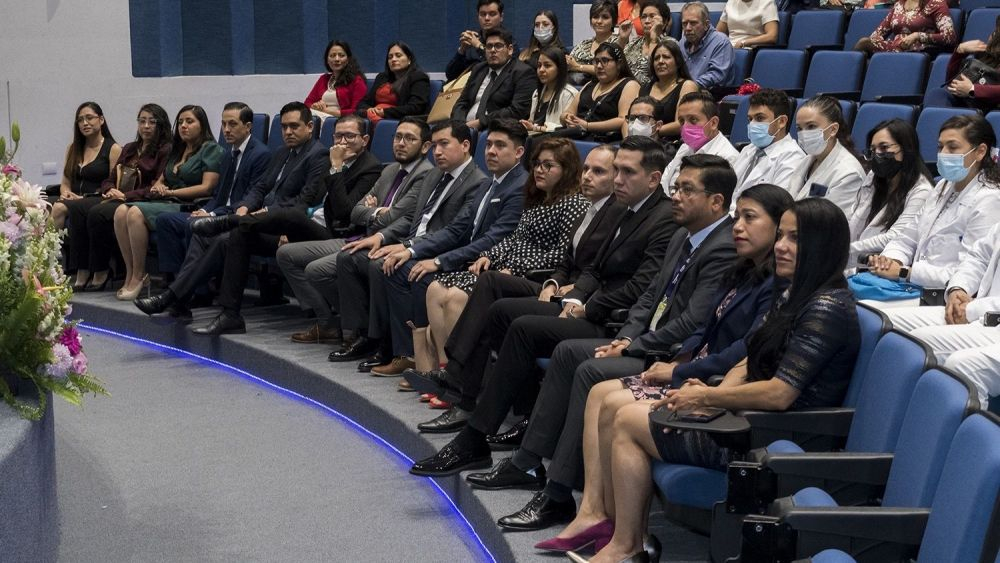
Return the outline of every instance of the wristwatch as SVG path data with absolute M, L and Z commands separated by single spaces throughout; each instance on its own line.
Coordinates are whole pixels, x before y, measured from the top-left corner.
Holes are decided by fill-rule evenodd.
M 441 268 L 442 264 L 439 258 L 438 259 L 437 257 L 433 259 L 433 262 L 436 267 Z
M 899 271 L 899 277 L 900 281 L 908 281 L 910 274 L 910 267 L 901 267 Z

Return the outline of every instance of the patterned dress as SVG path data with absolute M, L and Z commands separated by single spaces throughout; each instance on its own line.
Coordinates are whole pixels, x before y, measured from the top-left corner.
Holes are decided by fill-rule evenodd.
M 483 254 L 490 259 L 490 269 L 496 271 L 507 269 L 515 276 L 522 276 L 530 270 L 554 268 L 562 258 L 573 234 L 573 228 L 592 204 L 581 194 L 577 193 L 562 198 L 548 205 L 537 205 L 525 210 L 518 224 L 513 232 Z M 466 269 L 438 274 L 434 280 L 446 287 L 457 287 L 470 294 L 478 278 Z
M 629 67 L 638 82 L 643 86 L 649 84 L 651 80 L 650 69 L 650 59 L 643 51 L 643 37 L 637 37 L 628 43 L 624 49 L 625 57 Z M 669 42 L 678 43 L 675 39 L 663 33 L 657 42 Z
M 949 48 L 956 43 L 957 37 L 947 4 L 944 0 L 926 0 L 923 9 L 905 10 L 905 0 L 896 0 L 889 13 L 870 36 L 877 51 L 889 52 L 910 51 L 922 51 L 929 46 L 936 46 Z M 922 38 L 905 50 L 901 45 L 902 38 L 913 32 L 922 32 L 926 34 L 926 43 Z
M 594 38 L 588 38 L 579 43 L 570 51 L 569 56 L 575 60 L 579 65 L 593 65 L 594 54 L 592 50 L 595 42 Z M 579 86 L 593 79 L 593 75 L 580 72 L 570 72 L 569 77 L 570 83 Z M 613 33 L 605 42 L 617 42 L 617 33 Z

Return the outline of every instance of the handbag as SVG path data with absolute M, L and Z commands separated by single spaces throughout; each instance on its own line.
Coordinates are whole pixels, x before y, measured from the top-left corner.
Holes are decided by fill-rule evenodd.
M 1000 71 L 994 69 L 985 63 L 975 58 L 969 58 L 964 61 L 960 69 L 959 73 L 967 77 L 973 84 L 984 85 L 996 85 L 1000 84 Z
M 920 298 L 922 290 L 921 286 L 907 282 L 903 282 L 885 279 L 868 272 L 862 272 L 847 278 L 849 287 L 858 299 L 866 299 L 880 301 L 891 301 Z
M 117 179 L 116 183 L 118 191 L 125 193 L 136 190 L 141 184 L 141 172 L 138 167 L 125 165 L 121 164 L 117 164 L 116 169 Z
M 452 110 L 455 104 L 461 95 L 468 81 L 471 71 L 471 66 L 454 80 L 445 84 L 436 99 L 427 119 L 428 124 L 451 119 Z

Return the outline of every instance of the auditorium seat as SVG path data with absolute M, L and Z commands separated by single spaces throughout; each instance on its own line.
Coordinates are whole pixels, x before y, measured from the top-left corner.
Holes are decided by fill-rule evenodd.
M 734 71 L 732 80 L 726 86 L 733 88 L 738 88 L 750 74 L 750 71 L 754 58 L 755 51 L 748 49 L 735 49 L 733 65 Z
M 996 20 L 1000 13 L 1000 8 L 979 8 L 969 12 L 964 32 L 961 36 L 963 42 L 975 39 L 979 39 L 985 42 L 996 27 Z
M 923 99 L 923 107 L 935 107 L 939 105 L 934 102 L 938 98 L 934 96 L 928 96 L 928 93 L 938 88 L 946 87 L 947 66 L 951 57 L 951 54 L 940 54 L 932 62 L 928 76 Z
M 283 136 L 282 135 L 280 118 L 277 118 L 273 120 L 272 119 L 267 137 L 268 140 L 267 145 L 271 152 L 277 151 L 284 146 Z
M 870 36 L 871 34 L 889 13 L 889 9 L 885 8 L 873 8 L 856 10 L 852 13 L 844 36 L 843 47 L 845 51 L 852 50 L 856 44 L 861 38 Z
M 960 5 L 961 9 L 967 13 L 980 8 L 1000 8 L 1000 0 L 961 0 Z
M 972 115 L 979 114 L 978 110 L 965 108 L 941 108 L 931 107 L 923 110 L 917 120 L 916 129 L 920 146 L 920 153 L 925 163 L 933 163 L 937 161 L 938 143 L 938 137 L 941 125 L 948 119 L 957 115 Z
M 926 70 L 929 58 L 925 53 L 883 53 L 872 54 L 866 73 L 860 96 L 860 102 L 880 101 L 893 102 L 903 97 L 911 97 L 914 99 L 899 103 L 918 103 L 922 99 L 926 80 Z
M 486 158 L 485 156 L 487 131 L 483 131 L 476 136 L 474 133 L 473 138 L 476 146 L 473 148 L 474 162 L 483 172 L 489 174 L 486 167 Z
M 582 141 L 576 140 L 574 143 L 580 155 L 581 164 L 584 162 L 588 154 L 595 148 L 601 144 L 599 143 L 587 141 Z
M 787 44 L 788 49 L 802 50 L 840 48 L 843 44 L 844 25 L 846 20 L 844 12 L 837 10 L 818 10 L 814 11 L 801 11 L 795 14 L 791 21 L 791 29 Z
M 428 107 L 428 113 L 434 104 L 443 87 L 444 82 L 441 80 L 430 80 L 430 91 Z
M 374 130 L 371 134 L 371 153 L 383 163 L 389 163 L 394 162 L 393 147 L 393 140 L 399 121 L 388 119 L 382 119 L 375 125 Z
M 266 113 L 253 113 L 252 130 L 252 136 L 262 143 L 267 143 L 269 130 L 270 116 Z
M 791 16 L 789 12 L 785 11 L 778 11 L 779 25 L 778 36 L 776 46 L 779 47 L 783 47 L 787 46 Z
M 717 27 L 722 14 L 722 11 L 709 11 L 709 18 L 712 29 Z
M 819 51 L 813 57 L 809 66 L 802 97 L 809 98 L 817 94 L 828 93 L 835 95 L 840 92 L 860 92 L 863 80 L 866 60 L 863 53 L 855 51 Z
M 335 127 L 337 121 L 337 117 L 329 117 L 324 120 L 320 128 L 320 135 L 319 139 L 321 143 L 327 147 L 331 147 L 333 144 L 333 139 Z
M 747 127 L 748 125 L 749 95 L 733 95 L 724 97 L 720 105 L 720 130 L 729 137 L 730 141 L 735 145 L 749 142 Z
M 1000 111 L 996 110 L 990 112 L 985 116 L 987 121 L 990 123 L 998 139 L 1000 139 Z
M 868 133 L 875 125 L 884 120 L 898 118 L 913 124 L 916 111 L 914 107 L 910 105 L 877 103 L 870 102 L 861 105 L 858 109 L 852 129 L 852 136 L 856 147 L 865 148 Z
M 755 57 L 750 77 L 763 88 L 771 88 L 788 91 L 793 96 L 798 95 L 803 87 L 807 57 L 805 51 L 790 49 L 785 50 L 777 49 L 760 49 Z

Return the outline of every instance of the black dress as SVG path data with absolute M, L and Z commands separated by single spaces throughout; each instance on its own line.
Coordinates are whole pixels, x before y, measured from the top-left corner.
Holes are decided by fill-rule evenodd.
M 661 99 L 657 100 L 657 104 L 654 108 L 654 118 L 664 124 L 672 123 L 675 119 L 677 107 L 683 83 L 683 80 L 679 80 L 671 91 L 666 96 Z M 651 96 L 653 84 L 649 83 L 641 87 L 639 96 Z M 679 139 L 679 134 L 661 137 L 662 142 L 672 142 Z
M 98 192 L 103 181 L 109 177 L 110 161 L 110 151 L 115 142 L 110 137 L 106 137 L 95 159 L 85 166 L 76 165 L 76 173 L 72 179 L 70 187 L 72 192 L 78 195 L 85 195 Z
M 601 122 L 619 117 L 618 106 L 624 87 L 632 81 L 631 79 L 622 79 L 614 88 L 595 99 L 592 95 L 598 82 L 595 80 L 590 82 L 581 90 L 576 115 L 587 122 Z M 622 138 L 621 131 L 617 129 L 613 131 L 601 132 L 588 132 L 579 127 L 558 128 L 553 135 L 604 143 L 619 142 Z

